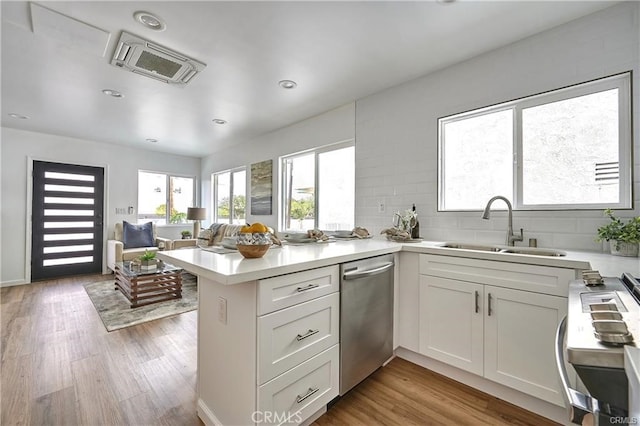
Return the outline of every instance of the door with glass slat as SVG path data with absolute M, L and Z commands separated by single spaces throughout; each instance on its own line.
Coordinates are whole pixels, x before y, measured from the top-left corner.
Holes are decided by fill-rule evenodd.
M 99 167 L 75 165 L 38 161 L 33 162 L 32 237 L 31 274 L 32 281 L 41 280 L 65 276 L 101 272 L 103 251 L 103 215 L 104 169 Z

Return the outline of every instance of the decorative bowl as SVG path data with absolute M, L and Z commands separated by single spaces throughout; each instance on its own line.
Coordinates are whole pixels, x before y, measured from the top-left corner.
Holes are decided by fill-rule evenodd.
M 307 240 L 310 238 L 307 232 L 301 233 L 303 232 L 287 232 L 282 235 L 282 238 L 288 241 L 293 241 L 291 242 Z
M 346 238 L 350 237 L 354 235 L 352 230 L 335 230 L 337 231 L 333 231 L 333 235 L 340 238 Z
M 240 253 L 246 258 L 261 258 L 268 250 L 271 244 L 253 244 L 249 245 L 245 244 L 237 244 L 237 248 Z
M 236 241 L 238 245 L 263 245 L 267 244 L 267 245 L 271 243 L 270 233 L 238 233 Z

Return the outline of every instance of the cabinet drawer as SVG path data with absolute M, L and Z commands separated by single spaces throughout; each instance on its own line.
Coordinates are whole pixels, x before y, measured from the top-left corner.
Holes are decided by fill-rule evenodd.
M 258 394 L 258 411 L 261 415 L 263 422 L 258 423 L 271 424 L 297 424 L 302 422 L 337 396 L 339 389 L 339 345 L 336 345 L 259 387 Z
M 314 269 L 282 276 L 260 280 L 258 286 L 258 315 L 262 315 L 322 296 L 339 291 L 339 268 L 337 264 L 329 267 Z
M 258 318 L 258 384 L 264 383 L 338 343 L 339 329 L 339 293 L 333 293 L 329 295 L 263 316 Z
M 546 294 L 567 297 L 568 293 L 568 285 L 570 281 L 575 279 L 575 270 L 562 268 L 515 263 L 473 259 L 423 254 L 420 258 L 420 274 L 497 286 Z

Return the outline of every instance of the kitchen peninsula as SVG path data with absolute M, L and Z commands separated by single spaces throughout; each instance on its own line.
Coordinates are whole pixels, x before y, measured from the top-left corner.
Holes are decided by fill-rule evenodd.
M 615 269 L 640 274 L 639 259 L 616 258 L 604 254 L 568 251 L 563 257 L 540 256 L 444 248 L 437 242 L 404 244 L 375 238 L 366 240 L 342 241 L 271 248 L 262 259 L 245 259 L 238 253 L 218 254 L 198 249 L 188 249 L 160 252 L 158 257 L 198 275 L 199 306 L 198 319 L 198 414 L 205 424 L 248 424 L 274 421 L 273 414 L 290 416 L 291 422 L 298 423 L 323 412 L 328 402 L 338 395 L 338 359 L 337 312 L 339 308 L 339 282 L 338 265 L 345 262 L 391 253 L 396 253 L 394 346 L 398 355 L 431 368 L 428 350 L 424 352 L 424 314 L 420 300 L 424 261 L 434 259 L 461 262 L 468 271 L 487 265 L 494 269 L 503 269 L 520 277 L 539 270 L 552 277 L 558 271 L 555 293 L 546 297 L 560 299 L 558 306 L 565 304 L 568 280 L 576 278 L 580 270 L 600 268 L 604 275 Z M 565 415 L 555 392 L 551 396 L 517 388 L 518 384 L 492 383 L 501 380 L 468 373 L 471 369 L 457 367 L 452 377 L 548 417 L 560 420 Z M 303 344 L 287 344 L 280 331 L 299 333 L 308 329 L 315 334 Z

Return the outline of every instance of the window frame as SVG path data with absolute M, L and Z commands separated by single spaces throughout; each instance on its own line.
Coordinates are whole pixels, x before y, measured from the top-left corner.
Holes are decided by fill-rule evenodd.
M 165 199 L 165 223 L 157 226 L 184 226 L 185 223 L 189 223 L 188 221 L 181 223 L 171 223 L 170 221 L 171 209 L 169 191 L 171 178 L 187 178 L 192 179 L 193 183 L 192 191 L 193 197 L 193 206 L 198 206 L 197 177 L 193 175 L 181 174 L 158 171 L 142 169 L 138 169 L 137 196 L 138 210 L 137 208 L 136 219 L 139 224 L 141 220 L 145 220 L 144 218 L 140 218 L 140 208 L 139 204 L 140 196 L 140 188 L 139 177 L 141 172 L 145 173 L 161 175 L 165 175 L 165 183 L 167 189 Z
M 632 118 L 632 71 L 624 72 L 529 96 L 465 112 L 439 118 L 437 125 L 437 165 L 438 171 L 437 204 L 439 212 L 462 211 L 481 211 L 482 207 L 475 209 L 445 209 L 444 185 L 445 181 L 444 158 L 446 154 L 445 139 L 446 135 L 445 124 L 510 109 L 513 113 L 513 145 L 512 194 L 501 194 L 512 200 L 514 210 L 531 211 L 592 210 L 600 210 L 606 207 L 616 209 L 633 209 L 633 151 Z M 619 174 L 619 203 L 547 204 L 524 204 L 523 199 L 523 152 L 522 113 L 524 109 L 605 91 L 618 88 L 618 152 Z
M 313 228 L 318 229 L 319 214 L 321 206 L 319 204 L 319 197 L 321 189 L 318 187 L 320 177 L 319 174 L 319 155 L 324 153 L 351 147 L 355 148 L 355 142 L 352 138 L 348 140 L 339 142 L 282 156 L 279 159 L 279 177 L 280 175 L 279 185 L 280 199 L 279 230 L 283 232 L 287 230 L 286 225 L 287 208 L 286 203 L 287 198 L 286 196 L 287 190 L 286 185 L 287 179 L 287 168 L 284 163 L 286 160 L 311 154 L 314 154 L 314 223 Z M 352 221 L 355 223 L 355 216 Z M 354 165 L 354 173 L 355 171 L 355 163 Z
M 224 223 L 233 224 L 233 208 L 234 186 L 233 174 L 237 172 L 245 172 L 245 197 L 246 201 L 245 212 L 245 222 L 247 217 L 247 209 L 249 205 L 249 198 L 247 195 L 247 167 L 245 166 L 238 167 L 221 171 L 212 173 L 211 176 L 212 187 L 211 191 L 212 195 L 212 221 L 215 223 Z M 227 222 L 220 222 L 220 218 L 218 216 L 218 176 L 229 172 L 229 217 Z

